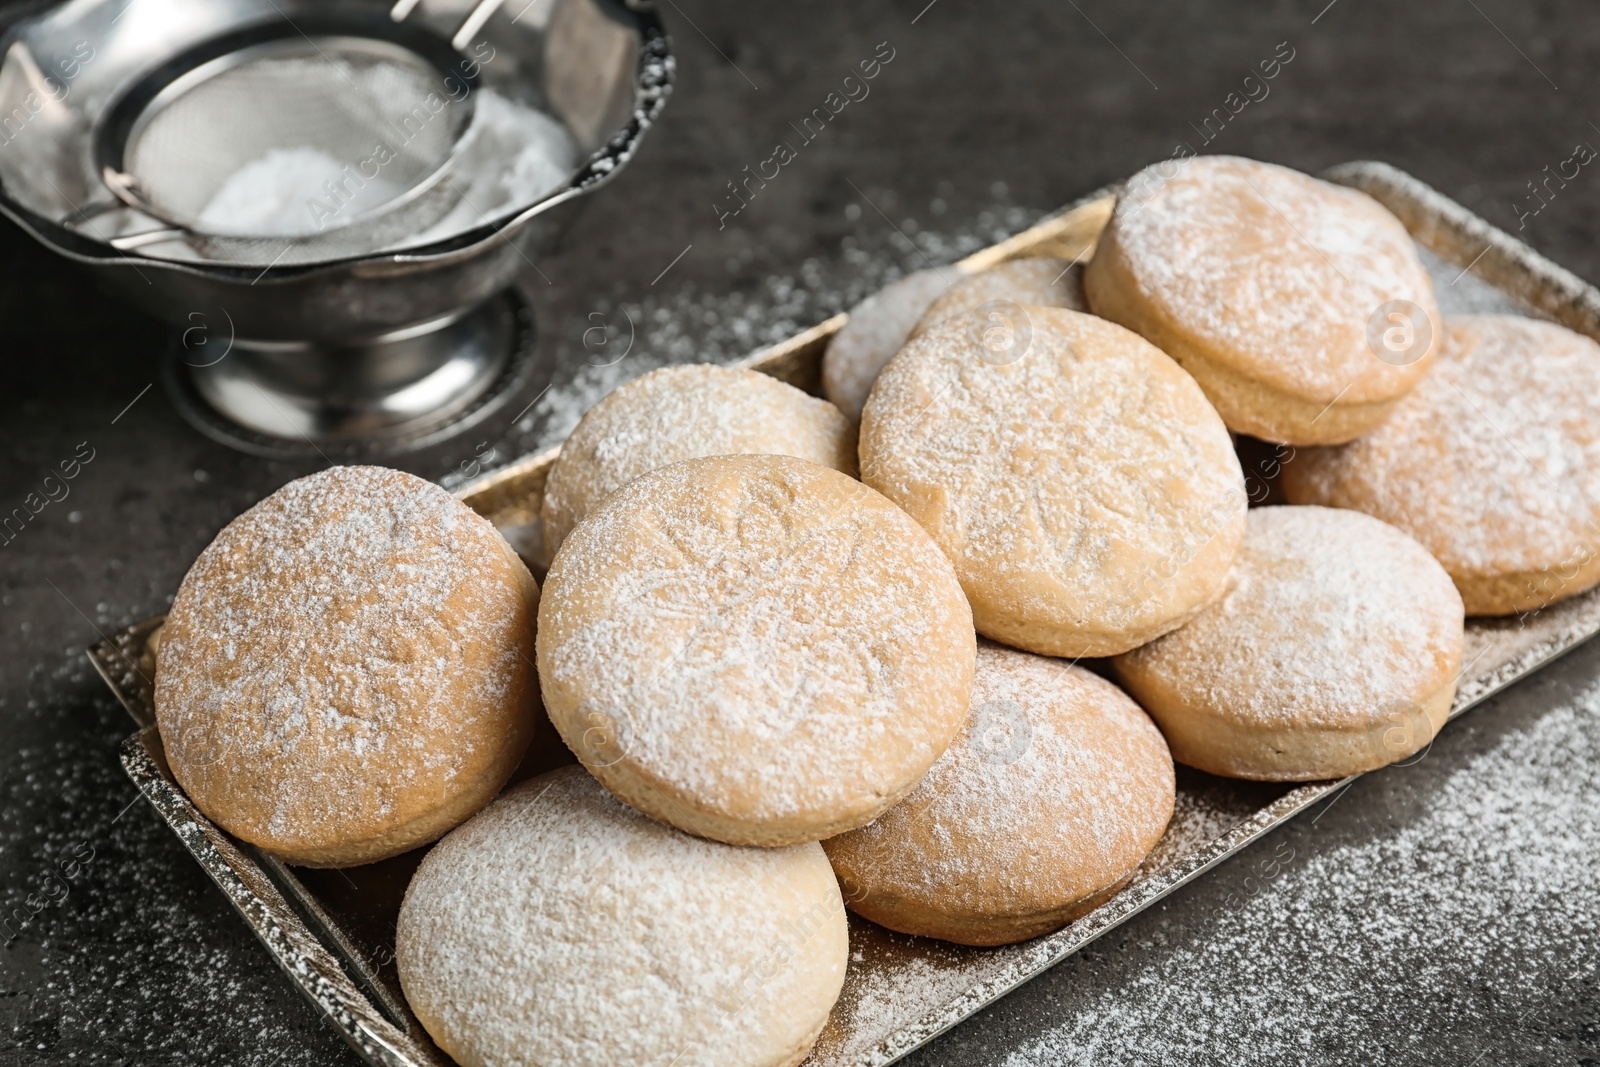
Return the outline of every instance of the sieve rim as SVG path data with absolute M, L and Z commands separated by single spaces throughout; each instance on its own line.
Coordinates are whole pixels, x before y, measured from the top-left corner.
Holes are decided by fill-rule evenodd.
M 431 70 L 442 78 L 456 78 L 467 88 L 459 103 L 466 108 L 448 152 L 428 174 L 394 198 L 311 232 L 269 235 L 288 244 L 318 240 L 401 209 L 430 192 L 449 173 L 464 148 L 473 121 L 481 79 L 467 57 L 442 38 L 419 27 L 375 19 L 336 17 L 298 20 L 293 26 L 281 20 L 265 21 L 210 38 L 134 78 L 114 95 L 91 131 L 93 156 L 99 178 L 121 203 L 187 234 L 218 239 L 264 239 L 268 236 L 209 230 L 195 217 L 161 205 L 145 194 L 138 177 L 126 167 L 126 150 L 161 112 L 184 95 L 227 71 L 264 58 L 281 56 L 324 57 L 323 47 L 336 48 L 343 54 L 358 52 Z

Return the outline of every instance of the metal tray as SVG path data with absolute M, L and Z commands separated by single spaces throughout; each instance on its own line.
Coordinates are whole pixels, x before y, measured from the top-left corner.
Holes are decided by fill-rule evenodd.
M 195 809 L 170 776 L 152 715 L 152 679 L 161 618 L 131 626 L 89 650 L 97 669 L 141 727 L 122 747 L 122 762 L 133 780 L 253 929 L 273 958 L 368 1062 L 386 1067 L 449 1066 L 404 1004 L 393 960 L 393 926 L 405 886 L 423 851 L 347 871 L 292 869 L 220 831 Z M 822 1067 L 875 1067 L 895 1061 L 1345 785 L 1350 779 L 1291 786 L 1231 781 L 1179 767 L 1176 812 L 1164 838 L 1128 886 L 1107 903 L 1058 932 L 1018 945 L 980 950 L 904 936 L 851 917 L 851 964 L 841 998 L 808 1063 Z M 1445 313 L 1478 310 L 1514 311 L 1553 320 L 1600 340 L 1600 292 L 1409 176 L 1384 164 L 1365 162 L 1336 167 L 1324 176 L 1373 194 L 1401 219 L 1425 252 Z M 1600 589 L 1531 615 L 1503 620 L 1469 620 L 1463 670 L 1452 718 L 1600 631 Z M 459 497 L 496 524 L 527 559 L 539 558 L 537 511 L 555 448 L 519 461 L 460 490 Z M 1074 259 L 1087 255 L 1110 214 L 1116 190 L 1101 190 L 1029 230 L 964 260 L 957 269 L 975 271 L 1015 256 L 1049 254 Z M 825 342 L 846 320 L 841 314 L 776 347 L 755 354 L 743 363 L 817 393 Z

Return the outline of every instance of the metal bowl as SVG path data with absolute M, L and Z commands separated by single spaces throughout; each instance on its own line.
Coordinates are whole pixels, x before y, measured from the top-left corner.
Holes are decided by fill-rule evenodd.
M 191 400 L 198 395 L 212 412 L 184 404 L 204 432 L 247 450 L 274 454 L 332 447 L 358 452 L 415 447 L 490 411 L 485 393 L 512 383 L 529 354 L 525 311 L 501 296 L 556 236 L 575 202 L 613 178 L 633 155 L 670 94 L 675 61 L 652 4 L 641 0 L 401 0 L 393 5 L 364 0 L 80 0 L 16 24 L 0 40 L 0 210 L 51 250 L 88 266 L 106 285 L 183 332 L 202 319 L 221 359 L 175 347 L 173 383 Z M 318 42 L 333 34 L 383 41 L 440 63 L 439 56 L 458 56 L 458 74 L 549 113 L 569 131 L 583 161 L 565 183 L 531 203 L 509 205 L 459 234 L 427 245 L 331 256 L 318 241 L 237 239 L 187 230 L 128 186 L 117 152 L 141 118 L 140 104 L 217 56 L 275 41 Z

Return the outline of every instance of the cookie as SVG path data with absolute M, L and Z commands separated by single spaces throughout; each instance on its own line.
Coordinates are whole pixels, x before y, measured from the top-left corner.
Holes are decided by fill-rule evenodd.
M 1092 310 L 1149 338 L 1193 374 L 1231 429 L 1274 442 L 1311 445 L 1345 443 L 1377 427 L 1425 374 L 1437 349 L 1439 316 L 1428 276 L 1403 225 L 1371 197 L 1281 167 L 1225 155 L 1189 159 L 1173 178 L 1147 168 L 1128 183 L 1142 194 L 1122 197 L 1085 271 L 1085 289 Z
M 660 368 L 620 386 L 592 408 L 568 437 L 549 473 L 541 510 L 546 560 L 552 559 L 571 529 L 611 493 L 648 471 L 685 459 L 734 454 L 788 454 L 853 474 L 856 468 L 854 428 L 835 406 L 758 371 L 701 364 Z
M 867 826 L 822 843 L 842 882 L 851 889 L 849 906 L 860 915 L 893 930 L 974 945 L 1005 944 L 1049 933 L 1097 906 L 1124 885 L 1163 834 L 1174 810 L 1175 782 L 1173 760 L 1157 727 L 1133 700 L 1099 676 L 1064 662 L 985 643 L 979 647 L 970 719 L 963 734 L 906 800 Z
M 1227 594 L 1180 630 L 1113 660 L 1116 676 L 1162 728 L 1175 760 L 1217 775 L 1271 781 L 1321 780 L 1361 773 L 1410 756 L 1427 746 L 1448 716 L 1462 663 L 1463 603 L 1448 575 L 1420 543 L 1386 523 L 1354 511 L 1316 507 L 1277 506 L 1250 510 L 1248 534 Z
M 408 887 L 396 927 L 396 954 L 401 985 L 412 1010 L 439 1047 L 461 1065 L 536 1065 L 688 1064 L 791 1067 L 806 1057 L 842 987 L 848 950 L 847 925 L 839 888 L 819 845 L 779 849 L 742 849 L 694 838 L 649 820 L 614 800 L 582 769 L 570 766 L 516 786 L 429 851 Z
M 1225 427 L 1193 379 L 1171 359 L 1134 333 L 1094 316 L 1060 309 L 1027 306 L 1009 332 L 973 333 L 960 316 L 934 324 L 907 345 L 885 370 L 865 408 L 860 441 L 863 479 L 919 521 L 954 564 L 980 633 L 1008 645 L 1058 657 L 1103 656 L 1126 651 L 1180 626 L 1219 594 L 1242 537 L 1246 504 L 1242 472 Z
M 1005 261 L 987 270 L 965 277 L 932 303 L 910 335 L 915 336 L 933 323 L 957 315 L 977 316 L 980 322 L 989 323 L 988 309 L 1006 312 L 1007 305 L 1055 307 L 1084 312 L 1089 310 L 1083 290 L 1082 267 L 1070 261 L 1053 257 L 1030 257 Z
M 1350 508 L 1371 514 L 1409 533 L 1434 555 L 1456 583 L 1468 615 L 1501 615 L 1536 610 L 1596 586 L 1600 575 L 1600 344 L 1560 326 L 1519 316 L 1469 316 L 1445 321 L 1443 350 L 1433 370 L 1380 427 L 1355 442 L 1339 447 L 1302 449 L 1284 466 L 1282 484 L 1290 502 Z
M 822 361 L 823 394 L 852 420 L 858 420 L 872 385 L 884 365 L 896 354 L 931 303 L 949 288 L 959 275 L 955 269 L 917 271 L 894 282 L 850 309 L 848 321 L 829 342 Z
M 726 456 L 674 463 L 627 484 L 573 531 L 549 573 L 539 615 L 538 664 L 549 716 L 574 752 L 613 793 L 641 811 L 693 833 L 737 844 L 782 845 L 819 840 L 866 823 L 903 797 L 946 749 L 966 718 L 976 646 L 970 613 L 950 564 L 924 532 L 889 501 L 846 475 L 799 459 L 779 456 Z
M 386 858 L 435 839 L 488 803 L 510 777 L 532 737 L 538 698 L 532 656 L 538 589 L 528 571 L 491 525 L 438 486 L 406 473 L 374 467 L 336 467 L 287 484 L 226 526 L 186 574 L 162 631 L 155 682 L 155 713 L 168 764 L 189 798 L 219 827 L 294 864 L 343 867 Z

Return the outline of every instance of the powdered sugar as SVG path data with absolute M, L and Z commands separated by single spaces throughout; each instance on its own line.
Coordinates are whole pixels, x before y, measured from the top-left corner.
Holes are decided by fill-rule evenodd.
M 1446 321 L 1444 350 L 1432 371 L 1376 431 L 1345 447 L 1304 450 L 1286 469 L 1285 483 L 1293 500 L 1356 508 L 1399 526 L 1423 543 L 1453 576 L 1471 578 L 1541 570 L 1588 562 L 1600 549 L 1600 345 L 1554 324 L 1513 316 L 1470 316 Z
M 453 178 L 465 186 L 452 212 L 427 229 L 395 243 L 394 247 L 412 247 L 450 238 L 504 214 L 530 205 L 561 186 L 575 171 L 579 158 L 576 144 L 564 125 L 545 113 L 486 88 L 477 92 L 472 123 L 465 132 L 458 159 L 451 166 Z
M 1382 723 L 1400 701 L 1420 702 L 1454 679 L 1462 657 L 1461 601 L 1448 577 L 1422 546 L 1379 520 L 1355 512 L 1317 507 L 1269 507 L 1250 510 L 1247 536 L 1226 595 L 1184 627 L 1124 656 L 1118 665 L 1140 678 L 1182 694 L 1185 702 L 1227 720 L 1295 728 L 1351 728 L 1351 724 Z
M 875 493 L 844 475 L 790 457 L 754 456 L 693 460 L 654 471 L 620 490 L 573 532 L 549 576 L 538 629 L 540 674 L 551 716 L 566 733 L 588 713 L 614 721 L 619 750 L 599 757 L 568 734 L 581 758 L 664 783 L 722 817 L 762 824 L 792 819 L 811 824 L 859 811 L 858 826 L 904 793 L 949 744 L 965 718 L 970 690 L 973 642 L 969 610 L 945 558 L 912 521 Z
M 579 1064 L 786 1063 L 820 1027 L 845 975 L 846 938 L 842 899 L 824 857 L 816 844 L 783 849 L 740 849 L 694 838 L 653 822 L 612 799 L 580 768 L 566 768 L 516 787 L 429 852 L 407 891 L 397 931 L 398 962 L 407 998 L 459 1062 L 478 1064 Z
M 1222 155 L 1191 159 L 1177 177 L 1162 182 L 1150 198 L 1120 206 L 1112 224 L 1116 240 L 1135 277 L 1141 298 L 1215 358 L 1222 354 L 1244 375 L 1296 396 L 1330 403 L 1337 397 L 1347 404 L 1383 400 L 1398 394 L 1421 373 L 1421 365 L 1394 366 L 1377 358 L 1367 342 L 1368 320 L 1388 301 L 1409 300 L 1438 322 L 1431 285 L 1402 224 L 1364 194 L 1319 181 L 1282 167 Z
M 247 840 L 286 850 L 374 838 L 415 818 L 419 795 L 429 803 L 479 786 L 477 779 L 506 759 L 502 747 L 524 733 L 520 695 L 530 683 L 531 583 L 487 523 L 439 487 L 407 474 L 370 467 L 344 467 L 291 482 L 232 522 L 199 557 L 181 586 L 162 636 L 156 703 L 164 746 L 186 793 L 219 824 Z
M 307 199 L 322 195 L 324 182 L 337 182 L 348 164 L 314 148 L 273 149 L 242 167 L 225 180 L 198 216 L 197 221 L 205 232 L 253 236 L 298 235 L 314 232 L 318 227 L 317 219 L 307 208 Z M 357 214 L 388 202 L 405 191 L 394 184 L 378 178 L 365 180 L 351 201 L 344 203 L 344 210 Z
M 686 459 L 735 454 L 779 454 L 796 456 L 847 473 L 855 473 L 855 434 L 845 418 L 834 406 L 760 372 L 701 364 L 659 369 L 620 387 L 589 412 L 565 443 L 548 479 L 542 509 L 546 552 L 552 557 L 572 527 L 612 492 L 650 470 Z

